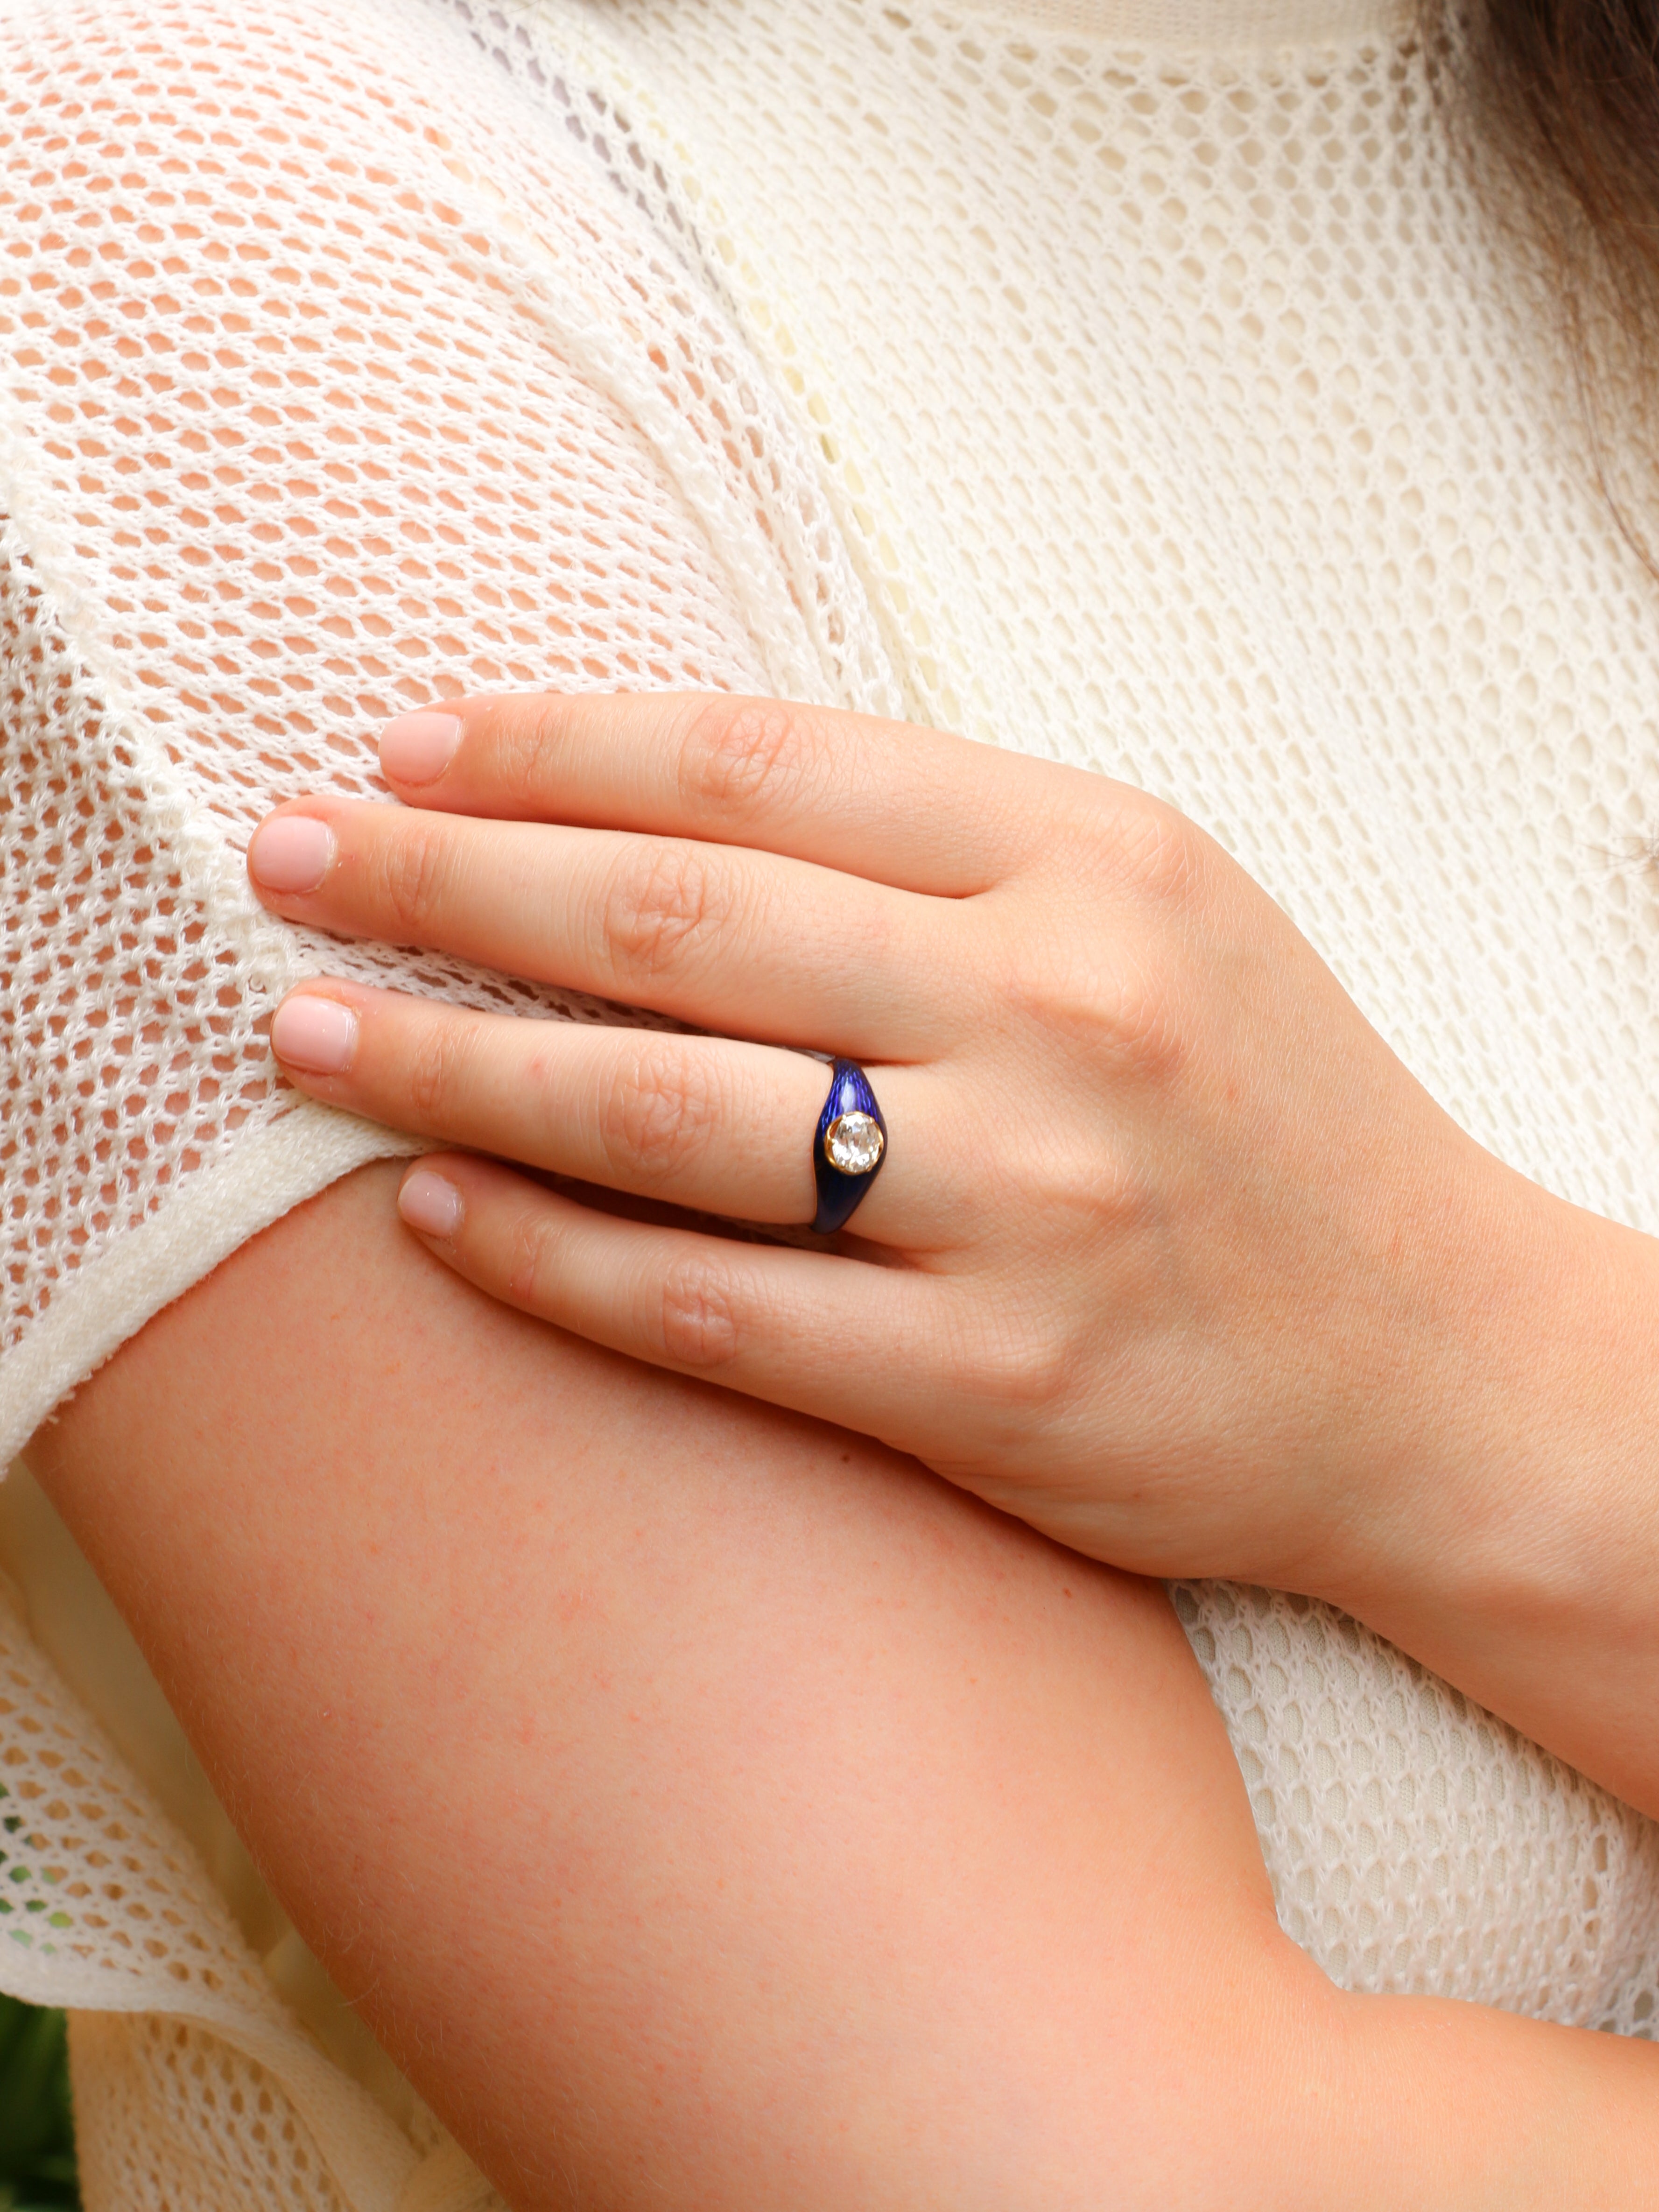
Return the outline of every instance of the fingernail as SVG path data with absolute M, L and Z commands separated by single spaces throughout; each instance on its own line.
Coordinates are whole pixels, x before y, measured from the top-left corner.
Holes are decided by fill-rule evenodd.
M 380 759 L 383 774 L 393 782 L 419 787 L 434 781 L 447 769 L 458 747 L 464 728 L 459 717 L 430 710 L 398 715 L 386 725 L 380 738 Z
M 453 1184 L 432 1170 L 421 1166 L 410 1172 L 400 1187 L 398 1200 L 399 1214 L 406 1224 L 422 1234 L 444 1239 L 451 1237 L 460 1223 L 462 1213 L 461 1194 Z
M 282 1063 L 306 1073 L 331 1075 L 343 1073 L 351 1064 L 358 1031 L 357 1017 L 349 1006 L 313 993 L 299 993 L 284 999 L 272 1018 L 270 1036 L 273 1050 Z
M 289 814 L 266 822 L 258 830 L 249 847 L 248 865 L 255 881 L 269 890 L 283 894 L 312 892 L 319 886 L 336 854 L 336 842 L 327 824 L 313 817 Z

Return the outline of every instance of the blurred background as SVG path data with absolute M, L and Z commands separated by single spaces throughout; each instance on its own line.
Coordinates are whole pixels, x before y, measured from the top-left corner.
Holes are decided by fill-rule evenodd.
M 63 2212 L 80 2205 L 74 2149 L 64 2015 L 58 2012 L 40 2010 L 0 1996 L 0 2212 Z

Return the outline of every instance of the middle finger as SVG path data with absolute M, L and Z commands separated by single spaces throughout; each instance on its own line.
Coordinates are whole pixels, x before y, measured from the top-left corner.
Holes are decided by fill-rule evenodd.
M 505 972 L 651 1008 L 702 1027 L 867 1059 L 911 1060 L 939 1052 L 958 1025 L 952 1004 L 966 902 L 916 895 L 775 854 L 686 840 L 427 813 L 369 803 L 306 799 L 262 823 L 249 848 L 250 874 L 264 902 L 285 916 L 343 934 L 441 950 Z

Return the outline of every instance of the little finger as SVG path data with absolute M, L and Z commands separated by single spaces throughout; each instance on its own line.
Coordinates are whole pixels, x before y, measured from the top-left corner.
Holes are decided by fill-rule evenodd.
M 406 1174 L 398 1200 L 402 1218 L 444 1261 L 493 1297 L 618 1352 L 875 1436 L 902 1449 L 915 1450 L 945 1407 L 931 1311 L 945 1294 L 937 1278 L 832 1254 L 746 1244 L 686 1231 L 619 1219 L 535 1185 L 491 1163 L 455 1155 L 430 1155 Z

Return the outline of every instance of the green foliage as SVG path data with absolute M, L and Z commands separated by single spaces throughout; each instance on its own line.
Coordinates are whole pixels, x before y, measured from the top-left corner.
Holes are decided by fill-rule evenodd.
M 37 2009 L 0 1996 L 0 2212 L 65 2212 L 79 2206 L 68 2066 L 66 2027 L 63 2013 Z

